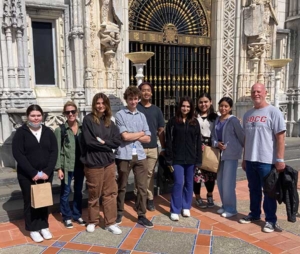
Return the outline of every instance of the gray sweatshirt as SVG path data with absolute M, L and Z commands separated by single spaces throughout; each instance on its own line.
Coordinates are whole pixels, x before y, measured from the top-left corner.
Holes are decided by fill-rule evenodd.
M 226 149 L 221 153 L 221 160 L 237 160 L 241 158 L 241 156 L 244 144 L 244 131 L 241 125 L 239 120 L 235 116 L 231 115 L 228 119 L 223 128 L 222 135 L 222 142 L 227 145 Z M 215 147 L 219 146 L 218 145 L 218 140 L 216 130 L 216 126 L 219 121 L 219 116 L 214 123 L 214 125 L 212 133 L 212 145 Z

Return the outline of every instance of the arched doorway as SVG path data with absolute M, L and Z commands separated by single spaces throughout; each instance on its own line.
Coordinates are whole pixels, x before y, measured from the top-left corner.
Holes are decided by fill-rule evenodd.
M 195 100 L 201 92 L 210 92 L 210 33 L 209 18 L 205 9 L 199 0 L 132 0 L 129 6 L 129 25 L 130 43 L 129 52 L 144 51 L 153 51 L 155 54 L 147 63 L 145 70 L 145 81 L 151 82 L 154 87 L 153 103 L 162 109 L 166 120 L 175 114 L 175 104 L 182 95 L 189 95 Z M 136 73 L 134 67 L 130 64 L 130 84 L 135 86 L 136 82 L 134 77 Z

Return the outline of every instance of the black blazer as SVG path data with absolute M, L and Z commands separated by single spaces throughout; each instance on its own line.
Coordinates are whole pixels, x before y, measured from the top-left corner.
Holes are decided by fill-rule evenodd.
M 181 165 L 186 164 L 192 164 L 197 166 L 201 166 L 202 160 L 202 147 L 200 126 L 198 120 L 194 118 L 193 124 L 187 122 L 181 123 L 176 122 L 176 118 L 174 117 L 168 121 L 166 129 L 166 145 L 165 154 L 166 160 L 169 165 L 173 165 L 177 164 Z
M 55 166 L 58 154 L 57 141 L 53 132 L 51 129 L 43 125 L 42 126 L 42 131 L 40 141 L 39 143 L 36 138 L 30 130 L 28 126 L 25 124 L 18 128 L 13 138 L 12 145 L 13 156 L 17 162 L 17 173 L 19 179 L 24 177 L 32 179 L 33 177 L 37 175 L 38 171 L 42 171 L 47 174 L 49 178 L 52 176 Z

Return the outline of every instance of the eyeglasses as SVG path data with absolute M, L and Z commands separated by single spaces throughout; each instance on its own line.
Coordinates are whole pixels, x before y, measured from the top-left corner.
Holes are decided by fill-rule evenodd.
M 76 110 L 73 110 L 69 111 L 64 111 L 65 116 L 66 115 L 69 115 L 71 112 L 72 115 L 76 114 L 77 111 Z

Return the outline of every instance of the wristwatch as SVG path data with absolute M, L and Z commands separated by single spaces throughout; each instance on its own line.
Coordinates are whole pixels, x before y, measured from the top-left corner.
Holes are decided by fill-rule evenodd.
M 284 162 L 284 159 L 276 159 L 276 162 Z

